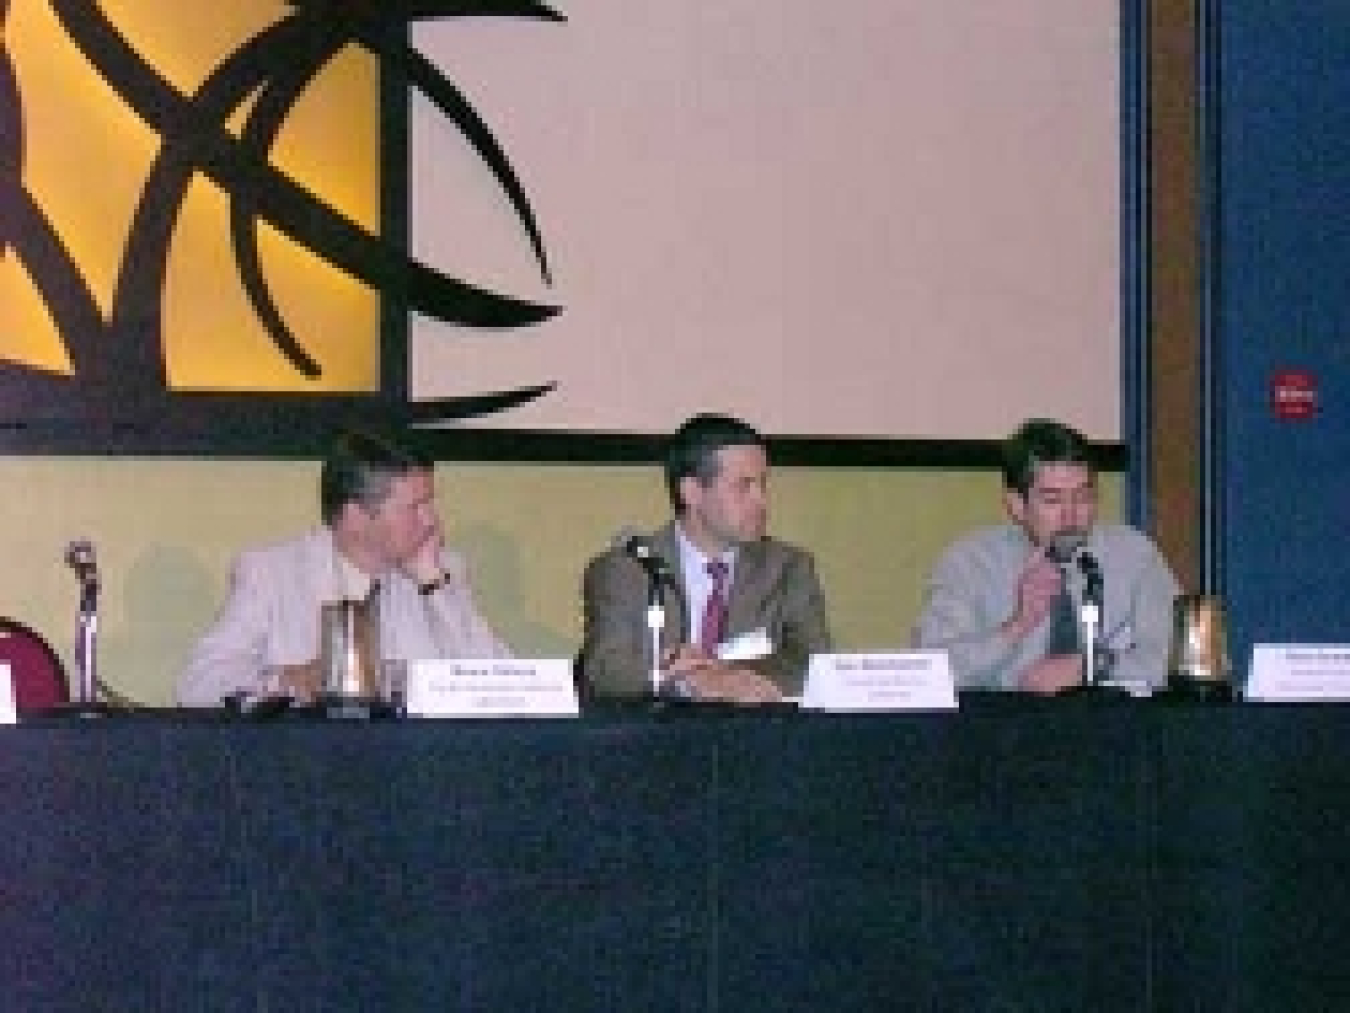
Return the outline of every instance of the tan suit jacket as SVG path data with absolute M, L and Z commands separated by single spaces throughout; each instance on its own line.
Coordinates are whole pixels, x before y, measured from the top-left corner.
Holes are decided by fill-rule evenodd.
M 768 537 L 739 547 L 729 597 L 725 639 L 763 629 L 776 647 L 772 655 L 746 664 L 772 680 L 786 696 L 799 695 L 810 655 L 831 649 L 824 597 L 810 553 Z M 626 553 L 616 547 L 592 559 L 583 578 L 585 636 L 581 656 L 583 677 L 590 690 L 600 696 L 640 696 L 650 693 L 651 652 L 645 616 L 650 584 L 643 568 Z M 665 624 L 661 639 L 663 652 L 683 643 L 688 623 L 683 587 L 664 589 Z M 650 542 L 680 582 L 680 554 L 673 522 L 653 535 Z
M 177 701 L 184 706 L 215 706 L 227 694 L 241 690 L 263 691 L 270 666 L 306 664 L 318 656 L 320 604 L 340 598 L 339 561 L 330 530 L 324 526 L 292 541 L 243 552 L 235 563 L 229 596 L 213 625 L 197 644 L 177 684 Z M 476 610 L 461 556 L 449 551 L 443 553 L 442 565 L 453 578 L 433 594 L 423 596 L 411 579 L 396 571 L 381 578 L 380 639 L 385 659 L 462 658 L 502 657 L 510 654 Z

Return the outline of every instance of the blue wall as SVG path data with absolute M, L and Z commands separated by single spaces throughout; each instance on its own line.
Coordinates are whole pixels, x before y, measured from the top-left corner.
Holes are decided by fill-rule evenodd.
M 1252 642 L 1350 641 L 1350 576 L 1346 572 L 1346 528 L 1350 515 L 1350 298 L 1350 3 L 1345 0 L 1219 0 L 1211 6 L 1217 90 L 1213 93 L 1217 151 L 1213 328 L 1218 351 L 1220 504 L 1220 589 L 1228 603 L 1235 665 L 1245 671 Z M 1270 374 L 1284 368 L 1306 369 L 1318 377 L 1320 404 L 1315 418 L 1301 422 L 1278 422 L 1269 409 Z

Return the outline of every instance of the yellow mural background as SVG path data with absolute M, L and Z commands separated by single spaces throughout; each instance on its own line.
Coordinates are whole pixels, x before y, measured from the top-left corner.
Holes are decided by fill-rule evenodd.
M 258 232 L 265 281 L 290 329 L 323 371 L 317 380 L 304 379 L 274 348 L 241 287 L 230 238 L 227 195 L 200 173 L 190 185 L 171 243 L 163 299 L 163 346 L 173 388 L 235 391 L 358 392 L 379 390 L 379 295 L 264 224 Z M 5 38 L 17 74 L 25 122 L 23 181 L 82 273 L 105 320 L 109 317 L 130 226 L 160 140 L 97 75 L 42 0 L 15 0 L 9 10 Z M 374 56 L 349 46 L 314 80 L 292 109 L 268 160 L 291 179 L 373 234 L 379 229 L 379 70 Z M 135 51 L 179 91 L 189 95 L 229 53 L 294 11 L 279 0 L 240 0 L 218 5 L 183 4 L 170 0 L 108 0 L 101 9 Z M 0 261 L 0 358 L 58 373 L 71 370 L 62 339 L 25 266 L 11 253 Z M 247 105 L 227 125 L 237 133 Z

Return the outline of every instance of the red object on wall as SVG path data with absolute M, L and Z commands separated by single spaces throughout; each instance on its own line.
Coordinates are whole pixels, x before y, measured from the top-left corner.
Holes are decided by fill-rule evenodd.
M 1316 375 L 1304 370 L 1282 370 L 1272 374 L 1270 381 L 1270 405 L 1272 416 L 1279 420 L 1304 420 L 1314 417 L 1318 408 L 1318 385 Z

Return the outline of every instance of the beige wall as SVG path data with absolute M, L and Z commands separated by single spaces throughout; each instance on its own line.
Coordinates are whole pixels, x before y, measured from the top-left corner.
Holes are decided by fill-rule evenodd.
M 104 680 L 142 703 L 167 704 L 177 668 L 224 596 L 230 558 L 243 545 L 287 537 L 315 522 L 317 464 L 300 462 L 65 459 L 18 459 L 0 462 L 0 487 L 10 491 L 0 571 L 0 610 L 39 628 L 68 660 L 74 635 L 77 586 L 61 559 L 68 540 L 85 535 L 96 542 L 104 583 L 99 660 Z M 563 657 L 574 652 L 580 631 L 579 575 L 587 557 L 626 525 L 656 526 L 667 513 L 658 470 L 626 465 L 444 465 L 437 470 L 448 535 L 471 559 L 483 611 L 519 653 Z M 846 469 L 779 469 L 774 476 L 774 528 L 780 536 L 811 547 L 816 552 L 841 648 L 902 647 L 919 603 L 923 574 L 942 545 L 960 531 L 998 518 L 998 478 L 992 473 Z M 1106 515 L 1117 513 L 1118 482 L 1107 481 Z

